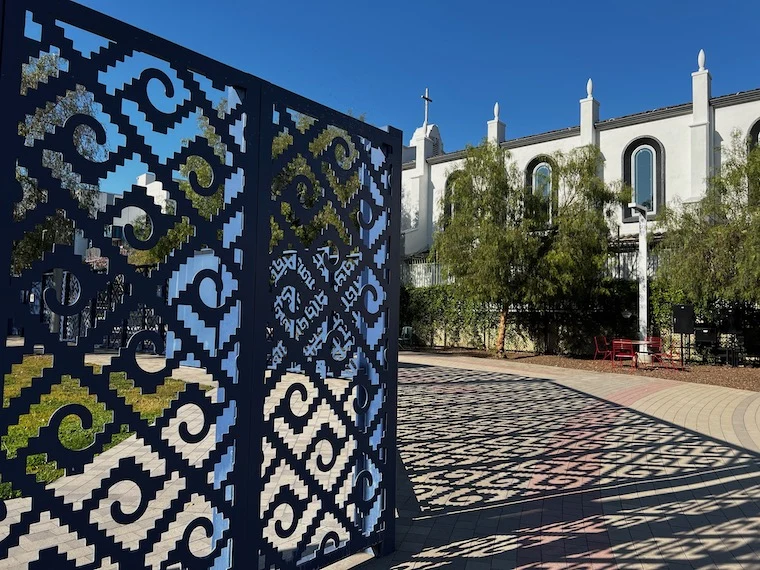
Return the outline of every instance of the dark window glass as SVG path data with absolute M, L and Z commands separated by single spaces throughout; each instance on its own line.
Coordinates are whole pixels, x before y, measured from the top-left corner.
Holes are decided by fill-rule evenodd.
M 635 151 L 633 170 L 634 170 L 633 185 L 635 202 L 644 206 L 650 211 L 655 211 L 654 196 L 654 152 L 649 148 L 645 147 Z

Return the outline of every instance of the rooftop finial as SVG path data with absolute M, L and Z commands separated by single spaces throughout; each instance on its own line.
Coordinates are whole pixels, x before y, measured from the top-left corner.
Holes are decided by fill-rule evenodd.
M 700 49 L 698 56 L 698 59 L 699 71 L 705 71 L 705 62 L 706 58 L 705 53 L 703 49 Z
M 588 98 L 593 98 L 593 82 L 591 78 L 589 78 L 587 82 L 587 87 L 586 85 L 587 90 L 587 94 Z
M 495 121 L 499 121 L 499 113 L 500 109 L 498 101 L 497 101 L 494 106 L 494 119 Z
M 429 105 L 433 100 L 429 97 L 429 91 L 426 86 L 425 93 L 421 98 L 425 101 L 424 106 L 425 104 L 425 110 L 423 127 L 427 128 L 428 123 Z

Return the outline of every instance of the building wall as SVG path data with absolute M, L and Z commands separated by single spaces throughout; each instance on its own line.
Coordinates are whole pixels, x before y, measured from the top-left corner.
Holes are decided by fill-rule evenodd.
M 739 130 L 745 137 L 751 128 L 760 118 L 760 89 L 721 97 L 711 97 L 711 77 L 704 67 L 704 54 L 699 55 L 699 71 L 692 74 L 692 103 L 599 122 L 599 102 L 593 98 L 591 80 L 587 87 L 588 98 L 580 100 L 581 127 L 513 140 L 503 140 L 505 128 L 499 119 L 497 105 L 494 120 L 488 121 L 487 130 L 489 138 L 507 147 L 521 172 L 525 172 L 527 165 L 537 156 L 569 151 L 590 142 L 598 145 L 605 160 L 603 176 L 607 183 L 620 183 L 623 178 L 623 157 L 627 147 L 640 137 L 651 137 L 660 142 L 664 150 L 665 188 L 665 202 L 669 207 L 698 199 L 704 194 L 705 181 L 720 165 L 727 145 L 731 144 L 732 132 Z M 432 149 L 444 148 L 437 125 L 425 125 L 414 132 L 406 157 L 415 159 L 406 162 L 402 174 L 402 184 L 406 204 L 410 195 L 415 196 L 419 209 L 418 227 L 404 233 L 404 256 L 426 253 L 432 245 L 433 230 L 441 213 L 440 205 L 449 175 L 463 165 L 463 152 L 454 152 L 444 156 Z M 638 223 L 624 221 L 621 207 L 614 221 L 613 235 L 632 235 L 638 233 Z
M 444 163 L 430 165 L 431 173 L 431 177 L 432 192 L 434 204 L 434 222 L 436 225 L 442 213 L 441 202 L 443 198 L 448 177 L 454 172 L 463 167 L 464 161 L 460 159 Z
M 155 204 L 160 207 L 162 212 L 166 213 L 169 200 L 169 194 L 160 181 L 156 181 L 155 175 L 151 173 L 146 173 L 137 177 L 136 184 L 145 187 L 148 195 L 152 198 Z M 129 224 L 133 224 L 145 215 L 142 209 L 134 206 L 128 206 L 122 209 L 121 215 L 114 218 L 112 226 L 122 228 Z M 109 206 L 114 204 L 118 195 L 104 192 L 100 192 L 97 202 L 97 206 L 100 211 L 104 211 Z
M 736 129 L 740 130 L 743 136 L 747 136 L 749 131 L 752 127 L 760 118 L 760 101 L 753 101 L 746 103 L 716 108 L 714 111 L 714 123 L 715 127 L 714 142 L 716 150 L 715 157 L 715 164 L 717 168 L 720 165 L 722 160 L 721 146 L 725 147 L 731 144 L 732 140 L 732 132 Z
M 434 198 L 430 181 L 431 173 L 427 159 L 443 154 L 443 143 L 436 125 L 423 124 L 413 135 L 409 146 L 415 148 L 415 160 L 411 168 L 405 168 L 402 172 L 402 209 L 413 203 L 416 210 L 417 220 L 416 226 L 405 230 L 404 219 L 414 215 L 414 212 L 406 211 L 402 216 L 402 247 L 405 255 L 412 255 L 428 251 L 432 243 L 434 220 Z
M 623 177 L 623 156 L 626 149 L 631 143 L 642 137 L 650 137 L 659 141 L 664 148 L 665 160 L 665 196 L 667 204 L 673 204 L 677 200 L 684 200 L 690 197 L 691 189 L 691 158 L 690 135 L 691 114 L 682 116 L 606 130 L 599 132 L 599 146 L 605 160 L 604 171 L 604 178 L 607 183 L 621 181 Z M 622 223 L 622 207 L 618 213 L 616 223 L 620 224 L 620 235 L 638 234 L 638 222 Z
M 512 159 L 517 165 L 521 173 L 525 172 L 527 165 L 535 158 L 544 155 L 550 155 L 559 151 L 566 153 L 575 148 L 582 146 L 578 135 L 557 140 L 517 147 L 509 149 Z

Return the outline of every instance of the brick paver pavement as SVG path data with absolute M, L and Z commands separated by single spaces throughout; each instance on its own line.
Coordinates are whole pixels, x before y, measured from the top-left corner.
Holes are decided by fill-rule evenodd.
M 666 380 L 455 357 L 440 357 L 404 354 L 399 379 L 399 471 L 397 553 L 368 563 L 367 569 L 500 568 L 544 569 L 557 568 L 760 568 L 760 394 Z M 76 504 L 87 498 L 119 458 L 133 456 L 145 469 L 162 469 L 161 462 L 134 437 L 100 456 L 84 474 L 60 479 L 54 484 L 58 494 Z M 65 528 L 43 517 L 0 566 L 20 570 L 39 557 L 39 550 L 53 544 L 79 565 L 90 561 L 91 549 Z M 137 544 L 160 514 L 161 505 L 172 499 L 182 481 L 172 481 L 134 525 L 105 527 L 124 544 Z M 209 512 L 210 506 L 197 498 L 151 553 L 151 560 L 158 569 L 191 518 Z M 128 482 L 114 488 L 95 516 L 112 525 L 108 512 L 113 501 L 121 500 L 127 513 L 134 504 L 134 490 Z M 8 514 L 0 524 L 0 541 L 29 504 L 22 500 L 7 501 Z M 204 441 L 181 449 L 190 462 L 201 461 L 214 439 L 213 430 Z M 266 414 L 273 412 L 287 385 L 286 381 L 267 402 Z M 309 443 L 312 435 L 307 430 L 290 442 L 296 450 Z M 201 532 L 192 545 L 199 554 L 211 547 Z M 327 412 L 319 412 L 315 424 L 336 424 Z M 191 408 L 179 421 L 198 422 Z
M 185 481 L 177 475 L 159 489 L 137 520 L 119 525 L 112 515 L 113 508 L 129 514 L 140 508 L 140 489 L 135 483 L 124 481 L 109 487 L 105 482 L 122 460 L 128 459 L 153 476 L 164 475 L 166 462 L 142 440 L 134 436 L 98 456 L 81 474 L 62 477 L 50 484 L 56 495 L 79 512 L 87 500 L 100 491 L 108 490 L 89 519 L 122 546 L 132 550 L 145 547 L 140 544 L 165 516 L 165 511 L 185 487 Z M 50 569 L 41 556 L 64 556 L 73 562 L 72 568 L 94 564 L 94 549 L 46 511 L 9 549 L 8 556 L 0 561 L 0 570 L 20 570 L 34 566 L 34 570 L 58 570 L 56 561 Z M 298 416 L 306 415 L 316 391 L 304 375 L 285 374 L 265 400 L 265 418 L 275 421 L 278 434 L 299 457 L 304 456 L 321 426 L 329 424 L 339 438 L 345 437 L 345 429 L 328 405 L 320 405 L 302 430 L 294 430 L 287 425 L 278 409 L 287 398 L 291 385 L 302 384 L 305 388 L 303 400 L 298 392 L 289 401 L 291 411 Z M 177 415 L 162 432 L 162 436 L 194 467 L 200 467 L 214 448 L 216 433 L 213 423 L 203 439 L 191 444 L 180 437 L 180 426 L 184 423 L 190 434 L 200 433 L 204 425 L 203 412 L 193 404 L 180 407 Z M 193 520 L 200 517 L 213 519 L 212 504 L 195 493 L 184 505 L 179 516 L 161 531 L 159 539 L 147 554 L 147 563 L 155 570 L 167 569 L 166 560 Z M 279 461 L 270 442 L 264 441 L 264 468 L 269 482 L 264 487 L 260 517 L 264 515 L 282 486 L 289 486 L 301 500 L 309 499 L 309 491 L 293 472 Z M 283 553 L 296 548 L 302 529 L 316 515 L 317 503 L 311 500 L 294 535 L 280 538 L 276 529 L 278 524 L 288 525 L 289 512 L 283 507 L 282 517 L 274 516 L 264 531 L 266 539 Z M 335 468 L 325 473 L 316 468 L 317 461 L 330 459 L 329 451 L 318 444 L 305 462 L 318 481 L 326 486 L 333 485 L 353 448 L 347 443 L 335 459 Z M 12 527 L 30 515 L 31 501 L 27 497 L 0 502 L 6 512 L 0 511 L 0 543 L 9 537 Z M 212 386 L 205 396 L 217 402 L 217 384 L 202 370 L 182 366 L 173 372 L 171 377 Z M 335 533 L 341 542 L 348 540 L 347 532 L 333 519 L 326 516 L 312 541 L 319 545 L 326 534 Z M 197 557 L 211 554 L 213 541 L 206 537 L 201 528 L 190 534 L 190 549 Z M 162 370 L 163 358 L 141 355 L 138 359 L 143 369 Z M 92 353 L 85 358 L 89 364 L 107 365 L 113 355 Z M 335 492 L 336 500 L 347 502 L 351 487 L 348 483 Z M 326 384 L 338 394 L 347 385 L 344 379 L 336 379 Z M 132 570 L 124 565 L 106 564 L 99 567 L 105 570 Z M 178 570 L 174 565 L 166 570 Z
M 620 374 L 606 374 L 468 358 L 418 355 L 402 354 L 399 389 L 399 475 L 397 552 L 393 556 L 372 561 L 362 568 L 424 569 L 443 568 L 485 569 L 624 568 L 760 568 L 760 394 L 751 392 Z

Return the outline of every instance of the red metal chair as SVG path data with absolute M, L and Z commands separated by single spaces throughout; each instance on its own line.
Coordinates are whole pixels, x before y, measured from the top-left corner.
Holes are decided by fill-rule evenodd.
M 603 355 L 602 356 L 601 360 L 608 360 L 612 361 L 612 348 L 605 336 L 595 336 L 594 339 L 595 345 L 595 349 L 594 360 L 597 360 L 599 355 Z
M 650 353 L 657 353 L 662 352 L 662 348 L 663 342 L 662 338 L 657 336 L 653 337 L 646 337 L 647 348 Z
M 613 346 L 612 354 L 613 360 L 613 366 L 618 364 L 622 367 L 624 362 L 627 361 L 631 363 L 633 368 L 638 366 L 638 354 L 634 349 L 631 340 L 625 339 L 613 339 Z
M 658 336 L 653 336 L 649 337 L 646 337 L 646 350 L 650 358 L 649 363 L 653 366 L 656 362 L 655 355 L 660 354 L 664 351 L 662 350 L 663 344 L 663 339 Z
M 657 351 L 653 351 L 652 356 L 652 362 L 655 363 L 659 362 L 659 363 L 667 366 L 672 369 L 683 369 L 682 353 L 680 347 L 676 348 L 675 343 L 671 342 L 670 348 L 666 352 L 662 348 L 662 342 L 660 345 L 660 349 Z

